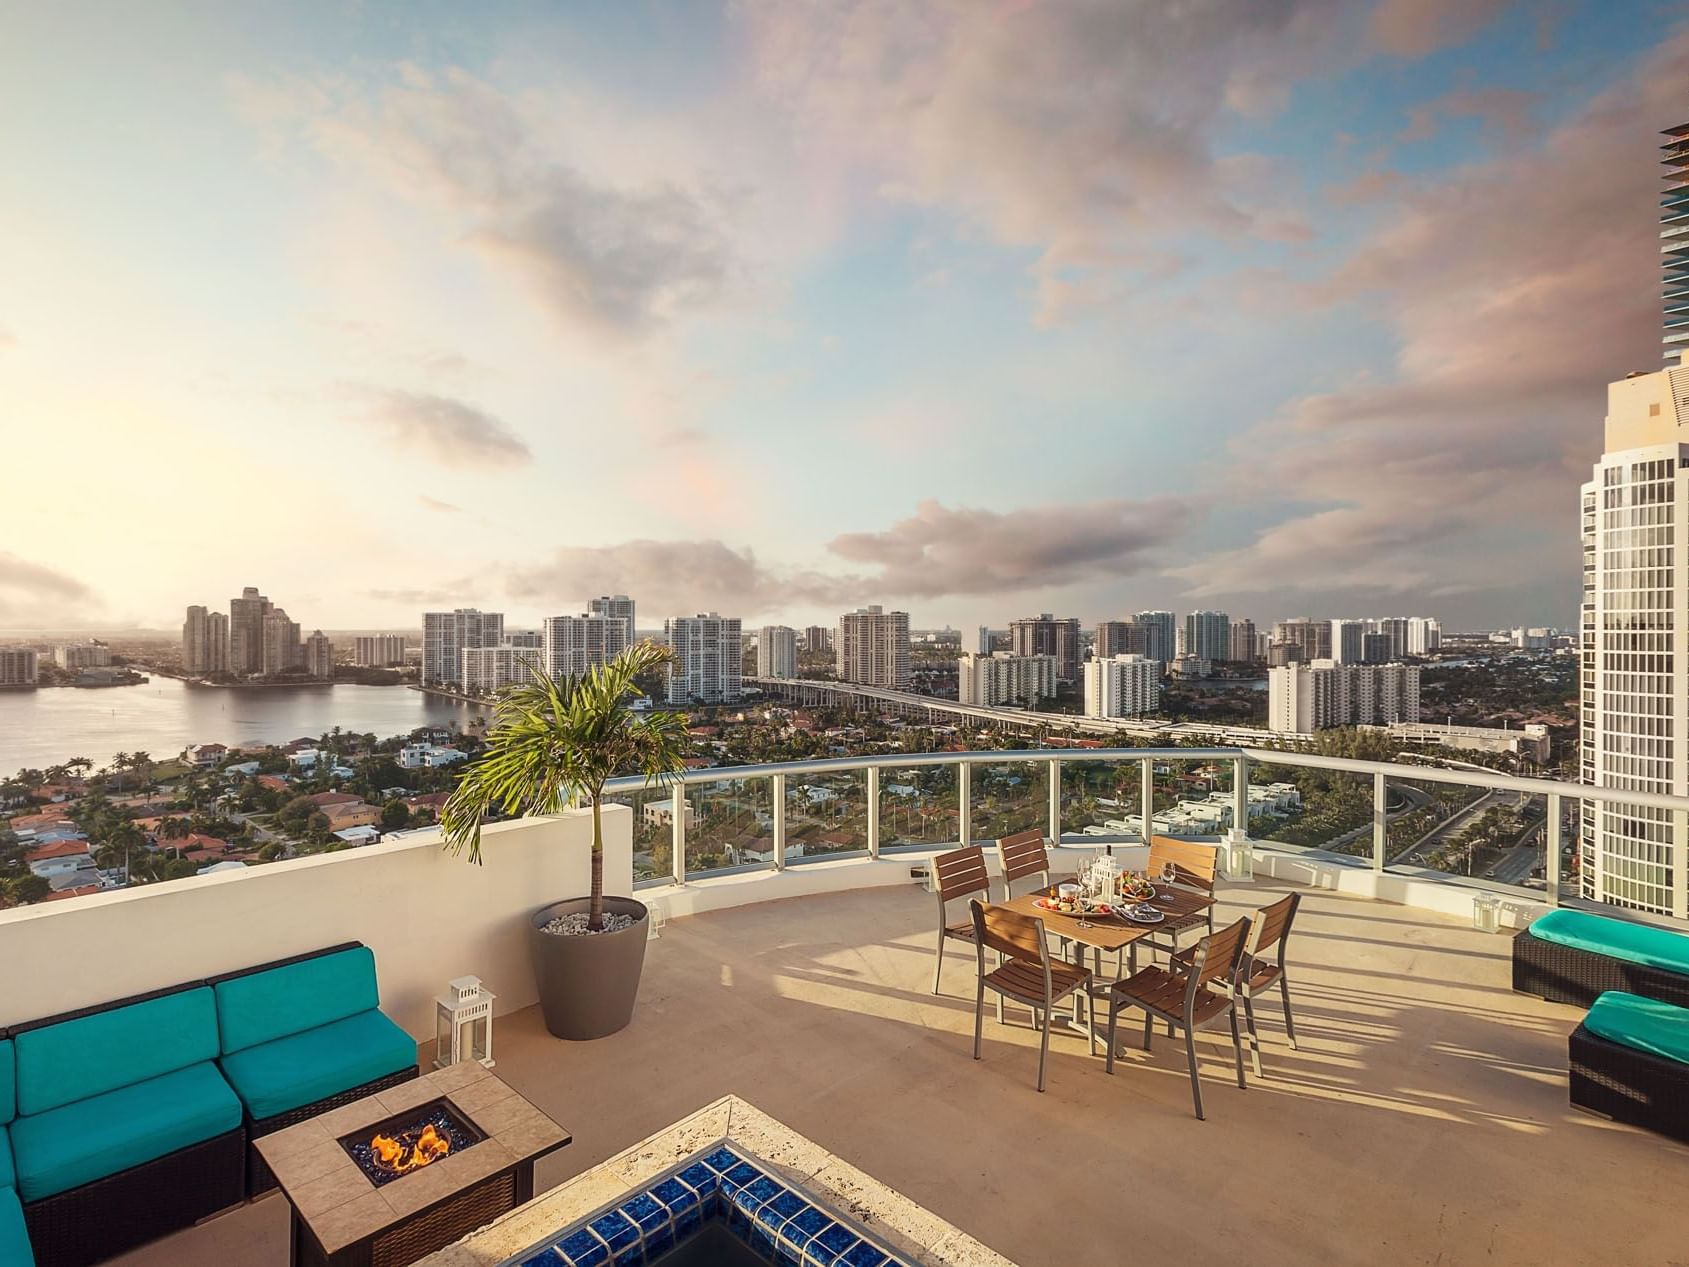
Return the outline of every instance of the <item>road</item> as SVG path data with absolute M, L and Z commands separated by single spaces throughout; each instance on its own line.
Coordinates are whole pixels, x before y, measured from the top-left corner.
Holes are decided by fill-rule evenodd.
M 1387 822 L 1419 808 L 1430 801 L 1430 795 L 1422 789 L 1409 785 L 1393 785 L 1391 790 L 1400 793 L 1409 803 L 1392 810 L 1386 809 Z M 1364 835 L 1370 835 L 1374 827 L 1369 821 L 1324 843 L 1318 847 L 1338 852 L 1346 852 L 1344 847 Z
M 1392 864 L 1412 864 L 1421 862 L 1425 853 L 1443 838 L 1457 831 L 1492 805 L 1511 798 L 1518 799 L 1517 794 L 1492 791 L 1485 794 L 1433 827 L 1412 844 L 1408 846 L 1391 859 Z

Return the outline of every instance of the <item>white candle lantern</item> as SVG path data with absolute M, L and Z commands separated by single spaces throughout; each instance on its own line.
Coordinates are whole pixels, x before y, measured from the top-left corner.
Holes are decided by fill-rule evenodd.
M 492 1031 L 494 994 L 485 989 L 478 977 L 466 976 L 449 981 L 446 993 L 437 998 L 436 1051 L 435 1068 L 444 1068 L 467 1059 L 475 1060 L 487 1068 L 494 1068 Z

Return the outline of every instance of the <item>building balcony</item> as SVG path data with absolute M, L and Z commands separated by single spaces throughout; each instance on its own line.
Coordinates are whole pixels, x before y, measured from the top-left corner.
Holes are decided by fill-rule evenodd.
M 633 1024 L 607 1040 L 565 1044 L 544 1033 L 523 937 L 529 911 L 585 890 L 591 818 L 584 811 L 489 826 L 483 867 L 444 854 L 432 833 L 412 833 L 371 847 L 0 913 L 0 951 L 13 966 L 0 1026 L 355 939 L 375 950 L 385 1008 L 432 1059 L 433 999 L 450 978 L 473 972 L 498 993 L 497 1073 L 573 1132 L 574 1144 L 540 1163 L 537 1190 L 565 1181 L 722 1095 L 738 1094 L 1019 1264 L 1121 1262 L 1123 1236 L 1138 1255 L 1205 1263 L 1240 1251 L 1265 1264 L 1361 1260 L 1386 1244 L 1389 1261 L 1594 1262 L 1667 1260 L 1680 1249 L 1676 1226 L 1656 1213 L 1678 1201 L 1683 1167 L 1658 1138 L 1571 1110 L 1565 1093 L 1566 1040 L 1582 1012 L 1510 992 L 1509 939 L 1473 928 L 1473 896 L 1499 896 L 1508 931 L 1573 896 L 1571 810 L 1589 795 L 1689 810 L 1689 801 L 1494 774 L 1230 748 L 916 754 L 698 771 L 671 790 L 622 785 L 605 813 L 608 890 L 639 895 L 667 917 L 649 951 Z M 1033 1090 L 1037 1036 L 1011 1008 L 1008 1026 L 986 1016 L 984 1060 L 972 1062 L 974 958 L 952 942 L 939 995 L 931 994 L 935 901 L 917 877 L 935 851 L 1038 824 L 1059 839 L 1058 873 L 1103 847 L 1141 859 L 1133 821 L 1147 801 L 1154 822 L 1183 804 L 1227 806 L 1238 823 L 1216 847 L 1248 850 L 1253 877 L 1220 882 L 1218 922 L 1245 914 L 1291 890 L 1304 896 L 1288 952 L 1299 1046 L 1292 1050 L 1272 1007 L 1260 1009 L 1263 1075 L 1239 1090 L 1231 1078 L 1229 1041 L 1200 1037 L 1207 1121 L 1193 1118 L 1180 1043 L 1163 1038 L 1144 1054 L 1137 1025 L 1123 1023 L 1125 1055 L 1110 1076 L 1080 1036 L 1055 1032 L 1047 1094 Z M 272 1195 L 122 1257 L 126 1267 L 286 1263 L 287 1203 Z M 1513 816 L 1499 846 L 1454 857 L 1437 841 L 1503 807 Z M 654 801 L 680 805 L 679 813 L 642 813 Z

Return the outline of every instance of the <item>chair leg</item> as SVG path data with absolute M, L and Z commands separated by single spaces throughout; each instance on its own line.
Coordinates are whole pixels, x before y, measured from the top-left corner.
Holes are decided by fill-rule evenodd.
M 975 1060 L 980 1060 L 982 1055 L 983 1006 L 985 989 L 985 983 L 982 975 L 978 982 L 976 998 L 974 1047 L 973 1056 Z M 999 1008 L 1001 1005 L 1001 998 L 999 994 Z
M 938 995 L 940 991 L 940 980 L 942 969 L 946 937 L 942 926 L 938 934 L 937 948 L 932 991 L 933 995 Z
M 1151 1049 L 1153 1029 L 1153 1016 L 1146 1008 L 1143 1041 L 1143 1048 L 1147 1054 Z
M 1185 1043 L 1196 1118 L 1205 1120 L 1201 1101 L 1199 1076 L 1193 1031 L 1187 1026 L 1185 1032 Z
M 1257 1078 L 1263 1077 L 1259 1052 L 1260 1044 L 1252 1004 L 1252 992 L 1245 986 L 1242 991 L 1247 1031 L 1249 1038 L 1251 1059 L 1254 1073 Z
M 1286 1027 L 1289 1044 L 1293 1050 L 1298 1048 L 1294 1032 L 1287 976 L 1282 970 L 1281 965 L 1280 981 Z
M 1045 1091 L 1047 1057 L 1050 1039 L 1051 1023 L 1053 1008 L 1047 1001 L 1043 1011 L 1043 1022 L 1041 1032 L 1041 1039 L 1037 1086 L 1037 1091 L 1041 1093 Z
M 1112 1074 L 1114 1069 L 1116 1046 L 1116 1037 L 1119 1003 L 1118 999 L 1111 997 L 1110 1001 L 1107 1031 L 1107 1046 L 1105 1064 L 1105 1072 Z
M 1233 1042 L 1237 1081 L 1240 1089 L 1246 1089 L 1242 1044 L 1239 1029 L 1236 1000 L 1234 994 L 1228 1014 Z

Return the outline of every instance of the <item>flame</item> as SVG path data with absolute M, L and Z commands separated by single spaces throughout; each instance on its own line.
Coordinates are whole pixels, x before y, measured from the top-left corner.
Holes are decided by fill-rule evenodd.
M 426 1165 L 450 1153 L 451 1141 L 431 1123 L 425 1125 L 409 1150 L 402 1140 L 379 1134 L 371 1139 L 372 1160 L 380 1169 L 395 1174 L 403 1174 Z

